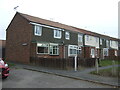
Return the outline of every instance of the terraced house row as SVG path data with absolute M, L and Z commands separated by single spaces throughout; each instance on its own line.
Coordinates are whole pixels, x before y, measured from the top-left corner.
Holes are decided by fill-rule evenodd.
M 8 60 L 20 62 L 29 63 L 30 59 L 30 57 L 34 57 L 51 58 L 67 58 L 76 56 L 83 58 L 98 58 L 103 59 L 108 57 L 110 58 L 119 56 L 118 55 L 118 39 L 104 35 L 99 34 L 94 32 L 92 32 L 82 29 L 71 26 L 66 25 L 56 22 L 43 19 L 25 14 L 17 12 L 16 14 L 9 25 L 6 31 L 7 31 L 6 44 L 6 59 Z

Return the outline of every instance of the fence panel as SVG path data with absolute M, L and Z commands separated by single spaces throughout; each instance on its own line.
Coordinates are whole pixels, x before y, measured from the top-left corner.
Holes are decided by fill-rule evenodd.
M 68 59 L 62 58 L 42 58 L 36 57 L 32 57 L 30 58 L 30 62 L 33 66 L 34 65 L 45 67 L 48 67 L 62 69 L 73 69 L 74 67 L 74 58 L 66 58 Z M 81 66 L 86 67 L 91 67 L 95 66 L 95 59 L 85 59 L 77 58 L 77 67 Z

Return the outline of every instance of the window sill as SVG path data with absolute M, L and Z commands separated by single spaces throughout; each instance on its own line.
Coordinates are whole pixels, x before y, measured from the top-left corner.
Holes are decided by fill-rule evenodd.
M 60 39 L 61 39 L 61 37 L 55 37 L 53 38 Z
M 36 53 L 39 55 L 48 55 L 50 53 Z
M 58 54 L 54 55 L 49 54 L 51 55 L 49 56 L 60 56 Z

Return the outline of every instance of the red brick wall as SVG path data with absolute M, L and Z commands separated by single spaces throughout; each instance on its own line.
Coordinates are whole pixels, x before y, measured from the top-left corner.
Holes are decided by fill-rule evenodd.
M 82 47 L 82 51 L 83 49 L 82 54 L 84 57 L 85 58 L 91 58 L 92 57 L 91 54 L 91 49 L 94 48 L 95 50 L 95 47 L 89 47 L 85 46 L 87 47 Z
M 118 50 L 114 49 L 109 49 L 109 56 L 106 56 L 105 59 L 114 60 L 120 60 L 120 56 L 119 55 Z M 115 51 L 117 51 L 117 56 L 115 56 Z
M 113 49 L 109 49 L 109 56 L 111 57 L 115 56 L 115 50 Z
M 6 60 L 9 61 L 13 61 L 25 63 L 29 63 L 30 51 L 30 41 L 31 37 L 32 27 L 27 20 L 22 17 L 18 14 L 16 14 L 16 15 L 13 19 L 7 30 L 6 37 Z M 24 46 L 22 45 L 23 43 L 27 43 L 27 46 Z

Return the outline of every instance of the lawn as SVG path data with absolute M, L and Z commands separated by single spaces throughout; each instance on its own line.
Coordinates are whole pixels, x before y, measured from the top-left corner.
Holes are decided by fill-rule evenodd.
M 106 66 L 113 65 L 113 61 L 111 60 L 101 60 L 100 63 L 101 66 Z M 115 64 L 118 65 L 119 64 L 120 66 L 120 59 L 119 61 L 115 60 Z
M 102 76 L 113 77 L 120 77 L 120 67 L 115 67 L 114 71 L 113 73 L 113 68 L 105 69 L 99 70 L 98 74 L 96 71 L 94 71 L 90 72 L 90 74 L 98 75 Z

